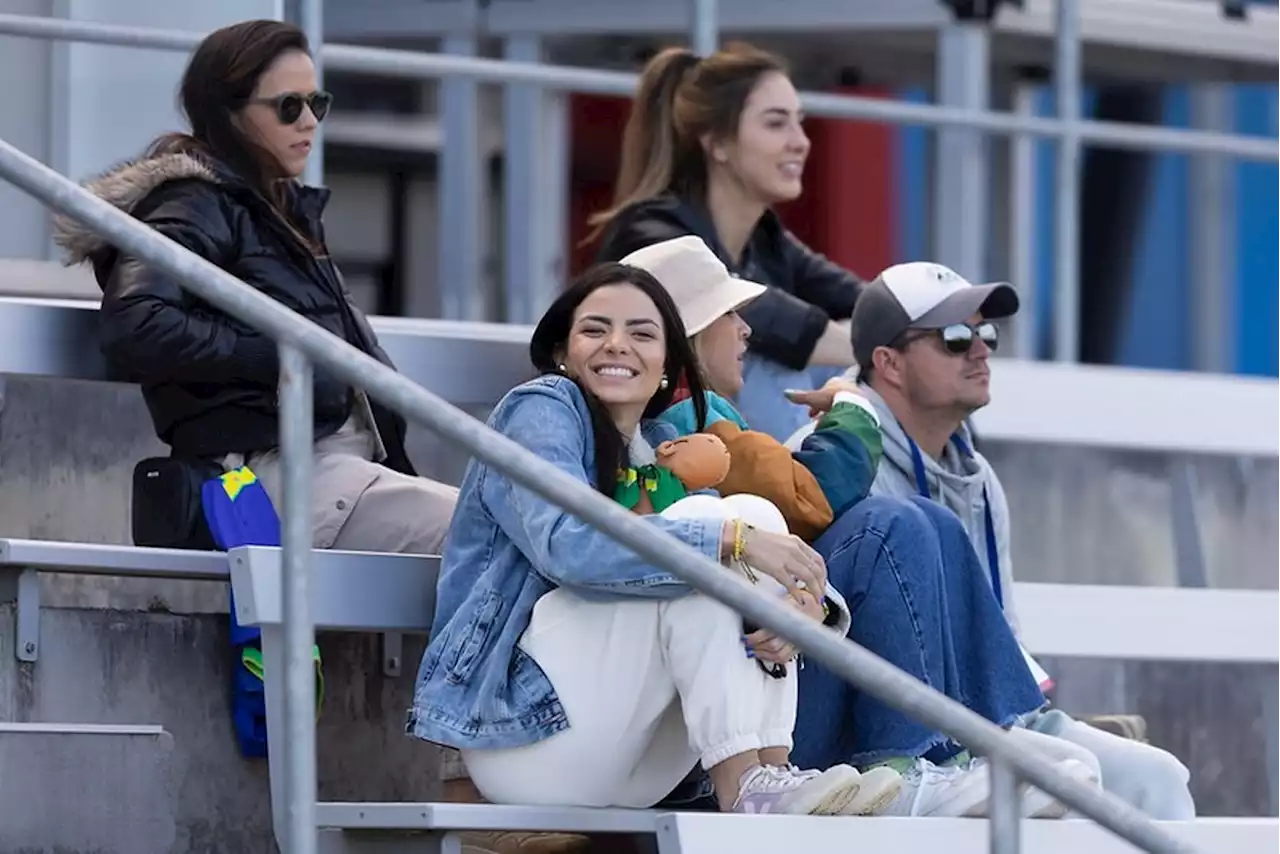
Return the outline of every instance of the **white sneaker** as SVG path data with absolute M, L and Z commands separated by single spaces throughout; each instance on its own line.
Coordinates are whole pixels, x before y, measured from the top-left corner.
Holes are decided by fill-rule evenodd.
M 902 788 L 902 776 L 891 768 L 883 766 L 860 772 L 847 765 L 839 765 L 831 769 L 846 777 L 851 770 L 857 776 L 858 786 L 856 795 L 839 814 L 849 816 L 877 815 L 896 800 Z M 776 772 L 790 775 L 802 783 L 819 777 L 824 773 L 816 770 L 801 770 L 792 765 L 785 767 L 775 767 Z
M 838 765 L 823 772 L 796 772 L 771 766 L 754 766 L 743 774 L 740 780 L 738 796 L 732 808 L 732 812 L 741 813 L 807 815 L 843 815 L 859 793 L 861 775 L 849 765 Z
M 990 790 L 989 773 L 986 765 L 976 762 L 965 765 L 939 766 L 924 759 L 920 759 L 902 775 L 901 794 L 878 814 L 888 816 L 910 816 L 965 817 L 985 815 Z
M 1034 786 L 1028 785 L 1022 799 L 1022 815 L 1027 818 L 1046 819 L 1059 819 L 1064 817 L 1068 811 L 1068 807 Z M 1096 788 L 1101 788 L 1101 782 L 1094 769 L 1082 761 L 1074 759 L 1065 759 L 1055 765 L 1059 770 L 1079 781 Z

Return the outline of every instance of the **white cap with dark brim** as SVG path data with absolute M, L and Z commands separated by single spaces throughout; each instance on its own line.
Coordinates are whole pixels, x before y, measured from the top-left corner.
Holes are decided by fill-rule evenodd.
M 889 267 L 862 289 L 855 304 L 851 324 L 851 333 L 855 358 L 860 365 L 869 364 L 876 348 L 890 345 L 903 333 L 910 329 L 939 329 L 966 321 L 978 313 L 986 319 L 999 319 L 1015 315 L 1019 307 L 1018 293 L 1010 283 L 1002 282 L 974 285 L 944 265 L 927 262 L 910 262 Z

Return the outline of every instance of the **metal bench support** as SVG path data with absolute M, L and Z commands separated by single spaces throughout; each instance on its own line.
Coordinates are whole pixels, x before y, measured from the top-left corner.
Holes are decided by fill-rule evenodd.
M 403 634 L 396 632 L 387 632 L 382 635 L 382 650 L 383 672 L 386 677 L 399 677 L 402 671 L 403 661 Z
M 14 602 L 16 614 L 15 624 L 14 653 L 17 660 L 25 662 L 36 662 L 39 650 L 40 596 L 39 575 L 36 570 L 29 568 L 0 567 L 0 602 Z

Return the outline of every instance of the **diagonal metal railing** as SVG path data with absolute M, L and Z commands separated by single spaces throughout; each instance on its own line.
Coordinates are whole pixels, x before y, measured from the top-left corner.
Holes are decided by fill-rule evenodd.
M 1123 802 L 1062 774 L 1049 759 L 1010 740 L 1003 730 L 851 641 L 839 638 L 791 608 L 761 594 L 711 560 L 670 536 L 658 535 L 644 520 L 403 376 L 92 194 L 0 139 L 0 176 L 52 209 L 85 224 L 121 250 L 157 268 L 202 299 L 279 341 L 281 356 L 281 441 L 286 488 L 283 512 L 284 618 L 286 642 L 286 728 L 287 798 L 288 830 L 286 850 L 300 854 L 316 851 L 315 733 L 311 653 L 314 631 L 309 609 L 310 501 L 312 425 L 311 364 L 316 363 L 452 442 L 518 483 L 587 522 L 646 559 L 788 640 L 855 686 L 947 734 L 993 764 L 991 828 L 992 851 L 1007 854 L 1018 851 L 1019 811 L 1016 782 L 1023 779 L 1141 848 L 1156 854 L 1189 854 L 1197 850 Z

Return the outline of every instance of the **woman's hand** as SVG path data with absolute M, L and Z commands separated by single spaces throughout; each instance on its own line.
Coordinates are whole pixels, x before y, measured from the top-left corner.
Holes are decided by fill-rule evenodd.
M 811 619 L 820 624 L 824 622 L 826 614 L 823 607 L 822 600 L 810 594 L 806 591 L 802 591 L 798 596 L 792 599 L 796 606 L 807 616 Z
M 753 652 L 756 658 L 767 662 L 784 664 L 794 660 L 798 651 L 796 647 L 769 631 L 761 629 L 745 637 L 746 647 Z M 799 596 L 787 600 L 809 617 L 820 623 L 824 620 L 824 613 L 820 600 L 800 590 Z
M 826 566 L 820 555 L 797 536 L 778 534 L 750 528 L 744 532 L 743 561 L 754 570 L 769 575 L 785 587 L 793 598 L 807 591 L 811 597 L 822 597 L 826 592 Z

